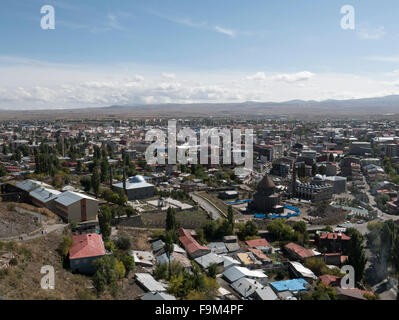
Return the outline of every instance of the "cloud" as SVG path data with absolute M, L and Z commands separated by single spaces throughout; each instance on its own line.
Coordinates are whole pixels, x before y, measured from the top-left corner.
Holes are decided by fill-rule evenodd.
M 179 70 L 179 81 L 175 80 L 172 73 L 161 73 L 156 69 L 145 69 L 131 65 L 115 66 L 61 65 L 21 58 L 0 58 L 0 74 L 0 108 L 11 110 L 20 108 L 27 109 L 93 107 L 113 105 L 127 105 L 157 103 L 195 103 L 218 102 L 269 101 L 285 101 L 294 99 L 313 100 L 362 98 L 399 93 L 399 84 L 396 78 L 387 77 L 383 80 L 378 80 L 368 77 L 349 74 L 314 73 L 307 71 L 292 73 L 267 73 L 260 71 L 253 74 L 218 72 L 196 72 Z
M 231 37 L 235 37 L 236 34 L 234 30 L 224 28 L 217 26 L 215 26 L 214 29 L 216 31 L 223 34 L 227 35 Z
M 288 73 L 275 74 L 268 76 L 263 72 L 257 72 L 256 74 L 248 76 L 244 79 L 250 80 L 261 81 L 267 81 L 271 82 L 276 81 L 288 82 L 288 83 L 304 81 L 311 79 L 315 74 L 312 73 L 308 71 L 301 71 L 303 72 L 292 73 L 288 74 Z
M 358 32 L 358 37 L 359 35 L 360 39 L 371 40 L 377 40 L 385 36 L 386 34 L 386 32 L 384 26 L 380 26 L 372 29 L 360 28 Z
M 314 74 L 308 71 L 303 71 L 301 72 L 289 74 L 278 74 L 271 77 L 272 80 L 276 80 L 286 82 L 295 82 L 304 81 L 308 80 L 314 76 Z
M 176 75 L 172 73 L 162 73 L 161 76 L 166 79 L 175 79 L 176 77 Z
M 252 75 L 246 77 L 247 80 L 257 80 L 255 81 L 265 80 L 266 78 L 266 76 L 264 72 L 257 72 L 256 74 Z

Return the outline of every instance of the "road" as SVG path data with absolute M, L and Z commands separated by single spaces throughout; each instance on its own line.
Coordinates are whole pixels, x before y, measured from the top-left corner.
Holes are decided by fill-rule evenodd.
M 366 187 L 365 187 L 364 191 L 368 197 L 369 199 L 369 205 L 373 207 L 377 212 L 379 218 L 384 221 L 387 220 L 395 220 L 393 221 L 399 220 L 399 216 L 395 215 L 391 215 L 384 212 L 380 210 L 377 206 L 375 201 L 375 197 L 370 193 L 370 187 L 366 180 L 364 176 L 363 177 L 364 183 Z
M 220 218 L 221 218 L 221 214 L 218 209 L 209 202 L 208 201 L 193 193 L 190 194 L 193 200 L 194 201 L 204 210 L 205 210 L 212 219 L 216 220 Z
M 68 224 L 55 224 L 51 225 L 46 225 L 40 228 L 41 231 L 37 232 L 33 235 L 21 234 L 20 235 L 7 238 L 3 238 L 0 240 L 5 241 L 9 241 L 14 240 L 19 241 L 26 241 L 46 236 L 46 234 L 65 228 Z M 43 230 L 47 231 L 44 233 L 40 232 Z M 22 240 L 21 239 L 22 236 Z

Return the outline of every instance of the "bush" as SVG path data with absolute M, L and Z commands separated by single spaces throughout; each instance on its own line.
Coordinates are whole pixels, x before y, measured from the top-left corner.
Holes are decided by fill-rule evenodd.
M 115 243 L 117 248 L 121 250 L 125 250 L 125 251 L 130 249 L 131 247 L 131 242 L 130 238 L 126 237 L 127 236 L 122 236 Z

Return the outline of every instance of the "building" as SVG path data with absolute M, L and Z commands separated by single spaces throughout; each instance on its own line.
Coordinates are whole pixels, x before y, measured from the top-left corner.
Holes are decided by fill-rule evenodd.
M 98 211 L 98 205 L 99 201 L 95 199 L 84 194 L 71 191 L 66 191 L 58 196 L 55 200 L 55 213 L 61 216 L 61 218 L 68 222 L 73 222 L 71 221 L 80 222 L 89 221 L 97 219 Z
M 257 187 L 257 191 L 254 196 L 253 202 L 251 204 L 251 208 L 257 212 L 263 213 L 268 212 L 282 213 L 283 208 L 280 204 L 280 195 L 275 192 L 275 185 L 272 179 L 266 174 L 259 183 Z
M 307 281 L 301 278 L 297 278 L 297 279 L 286 280 L 273 282 L 270 283 L 271 288 L 277 293 L 286 292 L 284 291 L 289 291 L 292 293 L 297 293 L 299 292 L 308 290 L 308 289 L 310 285 Z
M 291 259 L 296 260 L 303 262 L 310 258 L 316 257 L 322 255 L 320 253 L 316 251 L 311 249 L 307 249 L 299 245 L 292 242 L 285 245 L 284 248 L 288 255 Z
M 205 246 L 200 245 L 193 237 L 189 231 L 185 229 L 181 228 L 178 231 L 179 237 L 179 241 L 181 242 L 185 249 L 188 253 L 193 259 L 200 257 L 211 252 L 211 249 Z
M 137 200 L 151 198 L 154 196 L 154 189 L 155 189 L 154 185 L 146 182 L 144 177 L 140 175 L 135 176 L 130 178 L 126 181 L 119 183 L 113 185 L 113 188 L 119 190 L 125 190 L 128 200 Z
M 266 285 L 268 281 L 268 277 L 263 271 L 257 270 L 249 270 L 248 268 L 236 266 L 231 266 L 231 267 L 224 271 L 223 274 L 224 278 L 230 283 L 232 283 L 240 279 L 245 277 L 251 279 L 256 280 L 261 283 L 261 284 Z
M 61 192 L 56 190 L 45 188 L 40 187 L 31 191 L 29 194 L 32 203 L 36 206 L 40 207 L 44 207 L 54 211 L 55 207 L 55 201 L 57 197 L 61 194 Z
M 371 152 L 371 143 L 369 142 L 361 142 L 355 141 L 351 143 L 349 149 L 349 153 L 353 155 L 357 155 L 362 156 L 366 154 L 370 154 Z
M 93 274 L 95 271 L 93 264 L 93 261 L 104 256 L 106 253 L 101 235 L 96 233 L 91 234 L 87 234 L 79 235 L 72 236 L 73 244 L 69 251 L 70 266 L 73 272 L 76 272 L 86 274 Z
M 298 277 L 303 278 L 309 282 L 312 282 L 313 280 L 317 280 L 317 276 L 309 269 L 302 265 L 301 263 L 293 261 L 289 261 L 291 262 L 288 262 L 291 272 L 293 273 L 295 277 Z
M 331 184 L 309 183 L 303 183 L 299 181 L 296 181 L 295 196 L 301 199 L 308 200 L 315 202 L 326 200 L 331 200 L 333 193 L 333 187 Z
M 326 252 L 331 253 L 341 253 L 345 254 L 347 253 L 350 237 L 346 235 L 343 233 L 320 233 L 318 236 L 317 240 L 317 244 L 320 251 L 324 253 Z
M 346 193 L 347 191 L 347 179 L 346 177 L 336 176 L 329 176 L 317 174 L 312 181 L 317 184 L 331 185 L 333 194 L 337 194 Z

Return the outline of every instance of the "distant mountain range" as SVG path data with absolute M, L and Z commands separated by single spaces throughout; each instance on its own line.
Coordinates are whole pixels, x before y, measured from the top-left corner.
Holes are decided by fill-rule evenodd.
M 250 101 L 239 103 L 203 103 L 181 104 L 172 103 L 168 104 L 134 105 L 116 105 L 105 107 L 69 109 L 27 110 L 22 111 L 0 110 L 0 115 L 1 119 L 45 119 L 66 118 L 70 119 L 99 118 L 121 118 L 168 117 L 176 117 L 180 118 L 189 117 L 201 117 L 205 116 L 224 117 L 255 118 L 273 116 L 282 116 L 288 118 L 302 118 L 307 119 L 337 116 L 338 117 L 345 117 L 350 116 L 354 118 L 361 118 L 370 117 L 374 118 L 381 117 L 399 118 L 399 95 L 392 95 L 383 97 L 345 100 L 336 100 L 314 101 L 294 100 L 283 102 L 256 102 Z

